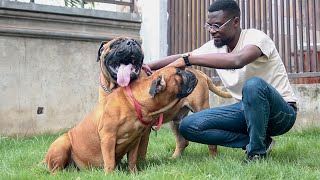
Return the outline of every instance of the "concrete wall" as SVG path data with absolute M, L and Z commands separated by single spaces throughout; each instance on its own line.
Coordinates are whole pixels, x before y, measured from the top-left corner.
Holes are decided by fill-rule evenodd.
M 299 110 L 297 120 L 295 124 L 295 128 L 299 129 L 309 127 L 313 127 L 315 126 L 320 127 L 320 84 L 293 84 L 293 87 L 296 95 L 299 101 Z
M 97 101 L 99 64 L 96 62 L 97 52 L 101 41 L 106 41 L 118 36 L 130 36 L 137 39 L 141 38 L 139 34 L 141 26 L 141 18 L 138 14 L 121 13 L 49 6 L 1 0 L 0 5 L 0 110 L 0 135 L 28 135 L 46 132 L 55 132 L 62 129 L 72 127 L 80 120 L 93 108 Z M 43 112 L 38 112 L 43 106 Z

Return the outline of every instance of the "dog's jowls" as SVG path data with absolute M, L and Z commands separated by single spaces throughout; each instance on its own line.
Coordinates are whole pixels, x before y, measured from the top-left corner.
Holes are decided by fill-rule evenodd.
M 126 37 L 120 37 L 112 40 L 107 43 L 106 42 L 102 42 L 98 51 L 98 56 L 97 61 L 100 61 L 101 72 L 101 76 L 105 79 L 104 82 L 108 85 L 110 89 L 112 89 L 118 86 L 124 87 L 128 85 L 132 81 L 136 79 L 139 75 L 142 65 L 144 57 L 143 51 L 142 51 L 140 43 L 133 39 Z

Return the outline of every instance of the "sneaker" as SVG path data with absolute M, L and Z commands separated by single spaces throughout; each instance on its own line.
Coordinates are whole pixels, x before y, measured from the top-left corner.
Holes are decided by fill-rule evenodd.
M 271 153 L 272 150 L 275 145 L 276 142 L 273 138 L 269 137 L 268 141 L 267 139 L 266 149 L 266 153 L 267 155 Z M 246 151 L 245 152 L 246 155 L 248 153 L 246 149 L 246 147 L 242 147 L 242 150 Z
M 266 154 L 260 154 L 250 155 L 248 154 L 245 159 L 244 162 L 244 163 L 248 163 L 255 162 L 262 160 L 266 158 Z
M 275 140 L 274 139 L 270 137 L 270 139 L 268 143 L 267 144 L 266 149 L 266 153 L 267 155 L 271 153 L 272 150 L 275 145 Z

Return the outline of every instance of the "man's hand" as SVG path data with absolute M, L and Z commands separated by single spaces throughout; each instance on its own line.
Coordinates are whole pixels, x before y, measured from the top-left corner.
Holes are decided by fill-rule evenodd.
M 173 62 L 167 65 L 168 66 L 176 67 L 179 68 L 183 68 L 183 70 L 186 66 L 186 65 L 183 58 L 181 58 L 183 57 L 179 58 Z
M 142 70 L 144 70 L 147 75 L 150 76 L 152 75 L 152 71 L 150 67 L 146 64 L 142 64 Z

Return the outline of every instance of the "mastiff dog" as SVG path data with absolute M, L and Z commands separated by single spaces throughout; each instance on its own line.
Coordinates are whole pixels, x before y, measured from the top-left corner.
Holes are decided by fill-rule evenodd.
M 107 42 L 103 42 L 99 48 L 97 61 L 100 62 L 100 70 L 101 68 L 100 76 L 99 101 L 106 98 L 113 90 L 120 86 L 123 87 L 127 86 L 130 82 L 136 80 L 134 79 L 145 77 L 153 73 L 143 65 L 144 55 L 140 44 L 136 40 L 126 37 L 119 37 Z M 231 98 L 230 94 L 221 90 L 215 86 L 210 78 L 202 72 L 198 70 L 189 68 L 188 70 L 195 74 L 198 80 L 198 83 L 193 92 L 188 96 L 179 101 L 176 105 L 164 112 L 163 123 L 170 122 L 170 125 L 176 137 L 176 147 L 172 157 L 176 158 L 180 156 L 189 143 L 188 141 L 184 139 L 178 131 L 179 122 L 190 112 L 188 111 L 197 112 L 209 108 L 209 90 L 221 97 Z M 139 147 L 138 154 L 140 160 L 144 160 L 146 156 L 149 137 L 151 129 L 141 138 L 141 143 Z M 209 154 L 214 156 L 217 152 L 217 146 L 209 146 Z
M 149 125 L 151 125 L 158 116 L 172 108 L 193 91 L 196 86 L 198 81 L 194 73 L 188 70 L 182 70 L 172 67 L 167 67 L 153 73 L 151 76 L 140 77 L 125 87 L 118 87 L 106 98 L 101 100 L 91 113 L 90 113 L 75 127 L 56 139 L 51 145 L 45 157 L 44 161 L 47 165 L 50 172 L 53 173 L 64 168 L 69 165 L 73 164 L 80 169 L 91 167 L 103 167 L 106 172 L 112 172 L 126 153 L 129 170 L 134 172 L 137 171 L 137 160 L 139 144 L 142 136 L 150 129 Z M 140 106 L 141 117 L 137 114 L 135 106 Z

